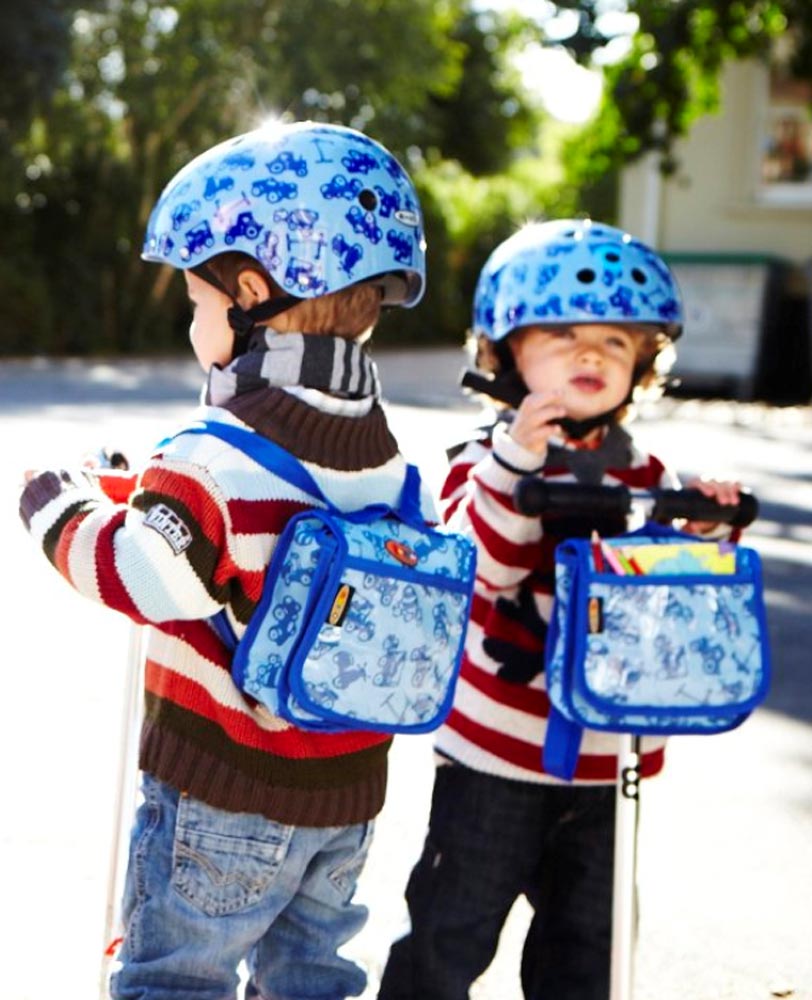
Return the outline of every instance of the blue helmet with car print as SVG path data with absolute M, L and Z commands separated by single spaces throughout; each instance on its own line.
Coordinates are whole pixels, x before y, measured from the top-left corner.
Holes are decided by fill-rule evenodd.
M 519 327 L 538 324 L 615 323 L 655 325 L 673 341 L 680 335 L 683 323 L 683 310 L 679 291 L 670 269 L 652 249 L 622 230 L 589 220 L 580 219 L 528 224 L 495 249 L 481 271 L 474 298 L 473 332 L 497 342 Z
M 380 279 L 384 305 L 414 306 L 421 298 L 425 283 L 425 242 L 419 201 L 413 183 L 395 158 L 382 146 L 356 130 L 340 126 L 310 122 L 266 126 L 223 142 L 195 158 L 168 183 L 150 215 L 142 256 L 145 260 L 169 264 L 178 269 L 193 269 L 225 251 L 242 251 L 258 260 L 284 292 L 299 299 L 315 298 L 367 280 Z

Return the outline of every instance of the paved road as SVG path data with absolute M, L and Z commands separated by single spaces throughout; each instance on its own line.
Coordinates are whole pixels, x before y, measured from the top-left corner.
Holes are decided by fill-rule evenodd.
M 748 536 L 763 556 L 776 675 L 769 701 L 740 730 L 711 739 L 683 738 L 672 741 L 665 774 L 644 786 L 640 838 L 639 880 L 641 915 L 636 1000 L 757 1000 L 774 996 L 812 999 L 812 685 L 809 680 L 809 610 L 812 593 L 812 421 L 808 410 L 666 400 L 642 413 L 636 432 L 682 472 L 732 473 L 752 487 L 762 501 L 762 517 Z M 0 704 L 0 753 L 3 763 L 3 808 L 0 817 L 0 937 L 3 960 L 2 1000 L 37 1000 L 56 992 L 66 1000 L 88 1000 L 96 994 L 128 625 L 73 594 L 32 552 L 15 514 L 20 469 L 70 458 L 107 441 L 138 458 L 193 406 L 200 380 L 194 363 L 66 364 L 0 363 L 0 430 L 5 460 L 0 471 L 0 534 L 5 563 L 0 592 L 6 615 L 3 700 Z M 389 942 L 404 926 L 403 886 L 423 837 L 432 770 L 430 737 L 396 739 L 390 792 L 360 892 L 373 916 L 351 950 L 369 964 L 373 982 Z M 420 461 L 435 488 L 443 477 L 443 445 L 458 438 L 476 417 L 476 408 L 460 399 L 455 386 L 461 358 L 454 351 L 381 354 L 380 363 L 395 428 L 407 455 Z M 473 990 L 474 1000 L 521 1000 L 515 969 L 528 908 L 520 902 L 513 911 L 495 963 Z

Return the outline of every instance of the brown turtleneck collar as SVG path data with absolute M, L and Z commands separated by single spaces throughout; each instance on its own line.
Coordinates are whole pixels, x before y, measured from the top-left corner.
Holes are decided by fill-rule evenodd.
M 279 387 L 264 387 L 239 394 L 226 402 L 223 407 L 261 434 L 283 447 L 304 461 L 343 471 L 354 471 L 383 465 L 398 453 L 398 445 L 388 426 L 384 412 L 376 400 L 364 416 L 335 415 L 324 411 Z

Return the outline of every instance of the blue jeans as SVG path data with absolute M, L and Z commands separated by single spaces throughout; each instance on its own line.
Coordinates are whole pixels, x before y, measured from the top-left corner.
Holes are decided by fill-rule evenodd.
M 235 1000 L 240 962 L 246 959 L 250 976 L 245 996 L 251 1000 L 338 1000 L 362 994 L 366 986 L 366 972 L 335 952 L 366 923 L 367 909 L 351 902 L 371 839 L 372 823 L 348 827 L 308 828 L 282 825 L 255 814 L 225 812 L 189 798 L 145 774 L 143 781 L 144 801 L 136 816 L 124 895 L 125 937 L 120 956 L 121 968 L 111 978 L 111 996 L 117 1000 Z
M 615 786 L 550 786 L 505 780 L 455 765 L 437 769 L 428 834 L 422 855 L 411 874 L 406 893 L 411 919 L 411 934 L 393 943 L 377 1000 L 468 1000 L 470 985 L 484 972 L 494 958 L 501 929 L 516 898 L 524 893 L 535 911 L 524 945 L 521 974 L 523 992 L 527 1000 L 605 1000 L 609 997 Z

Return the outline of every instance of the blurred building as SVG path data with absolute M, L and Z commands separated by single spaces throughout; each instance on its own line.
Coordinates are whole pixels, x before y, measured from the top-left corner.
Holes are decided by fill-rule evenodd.
M 684 391 L 712 393 L 784 403 L 808 402 L 812 396 L 810 287 L 812 283 L 812 82 L 792 80 L 781 68 L 752 60 L 729 63 L 722 76 L 720 112 L 700 119 L 676 148 L 677 170 L 664 177 L 654 155 L 633 164 L 622 173 L 620 199 L 620 224 L 655 245 L 674 267 L 686 300 L 688 320 L 677 369 Z

